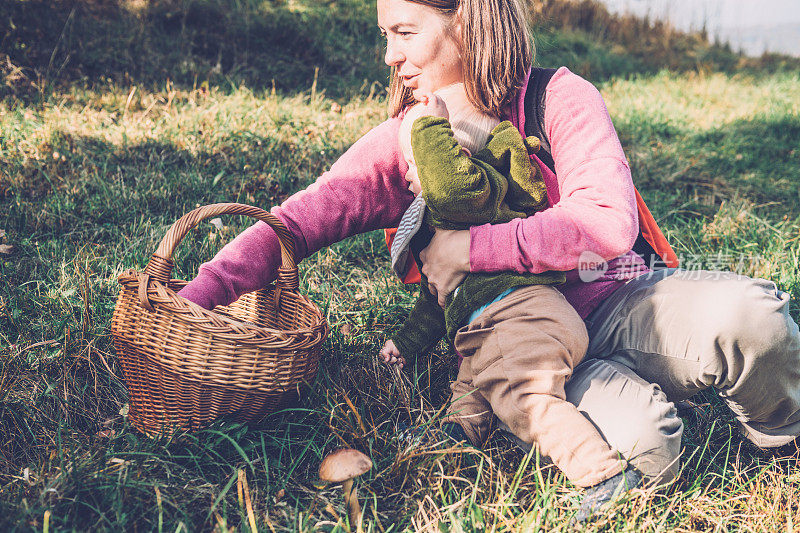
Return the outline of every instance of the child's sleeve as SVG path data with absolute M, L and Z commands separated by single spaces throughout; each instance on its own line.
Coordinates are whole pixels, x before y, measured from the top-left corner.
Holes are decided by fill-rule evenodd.
M 453 135 L 449 122 L 441 117 L 424 116 L 416 120 L 412 126 L 411 135 L 412 146 L 425 201 L 436 226 L 452 229 L 460 229 L 476 224 L 488 223 L 495 219 L 508 189 L 508 181 L 488 164 L 466 155 Z
M 421 285 L 421 294 L 409 315 L 400 329 L 392 338 L 401 355 L 410 363 L 415 360 L 418 356 L 427 352 L 444 336 L 446 331 L 444 313 L 437 300 L 427 289 L 427 280 L 423 278 Z
M 508 181 L 508 190 L 504 199 L 506 207 L 502 206 L 498 218 L 492 222 L 497 223 L 525 217 L 548 207 L 547 190 L 538 166 L 533 165 L 529 154 L 536 153 L 540 148 L 540 140 L 536 137 L 523 138 L 515 126 L 510 121 L 503 121 L 493 130 L 485 147 L 472 157 L 490 165 Z

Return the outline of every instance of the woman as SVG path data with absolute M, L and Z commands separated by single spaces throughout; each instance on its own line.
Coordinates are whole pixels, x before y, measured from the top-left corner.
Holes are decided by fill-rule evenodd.
M 305 257 L 325 246 L 360 232 L 395 226 L 413 198 L 403 178 L 407 168 L 397 145 L 398 115 L 418 95 L 464 81 L 468 98 L 477 108 L 508 118 L 523 131 L 530 105 L 544 105 L 544 125 L 555 173 L 535 158 L 544 173 L 551 208 L 526 219 L 461 231 L 439 231 L 422 256 L 431 291 L 442 301 L 468 272 L 567 270 L 567 283 L 560 289 L 586 322 L 590 337 L 589 353 L 567 385 L 566 398 L 595 423 L 607 441 L 650 479 L 669 481 L 678 474 L 682 423 L 672 403 L 713 385 L 735 413 L 747 437 L 759 446 L 772 447 L 790 443 L 800 432 L 800 333 L 788 314 L 788 297 L 772 283 L 719 272 L 649 271 L 640 257 L 631 250 L 639 230 L 635 193 L 627 163 L 600 94 L 587 82 L 562 67 L 547 82 L 543 103 L 524 96 L 530 84 L 531 51 L 523 9 L 518 0 L 378 0 L 378 23 L 387 41 L 385 61 L 392 68 L 391 117 L 354 144 L 318 181 L 272 210 L 293 233 L 299 257 Z M 276 236 L 266 225 L 258 222 L 225 247 L 180 294 L 209 309 L 274 280 L 280 257 Z M 575 270 L 586 255 L 608 261 L 606 269 L 588 278 Z

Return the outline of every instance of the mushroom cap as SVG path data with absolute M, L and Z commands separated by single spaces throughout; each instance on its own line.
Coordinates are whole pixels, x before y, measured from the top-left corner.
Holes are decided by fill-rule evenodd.
M 359 451 L 352 449 L 339 449 L 326 456 L 320 465 L 319 472 L 320 479 L 332 483 L 338 483 L 362 475 L 372 468 L 373 464 L 369 457 Z

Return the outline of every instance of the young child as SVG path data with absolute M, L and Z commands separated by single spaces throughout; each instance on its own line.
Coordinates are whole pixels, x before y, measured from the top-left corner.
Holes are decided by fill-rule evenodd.
M 538 274 L 504 272 L 495 274 L 469 274 L 441 308 L 422 277 L 421 296 L 401 329 L 384 346 L 380 354 L 386 362 L 401 365 L 429 349 L 446 334 L 464 358 L 452 388 L 452 397 L 446 420 L 452 433 L 463 433 L 474 446 L 481 446 L 488 435 L 493 413 L 523 442 L 538 444 L 543 455 L 549 456 L 574 484 L 584 487 L 603 487 L 608 479 L 615 487 L 623 477 L 630 484 L 638 484 L 639 478 L 633 470 L 623 473 L 625 461 L 607 444 L 590 421 L 565 399 L 564 384 L 585 354 L 589 339 L 582 319 L 553 286 L 565 280 L 561 271 Z M 504 222 L 531 215 L 547 207 L 546 189 L 537 166 L 531 164 L 529 152 L 539 150 L 538 138 L 523 138 L 512 124 L 484 115 L 469 105 L 446 105 L 447 90 L 427 97 L 407 111 L 400 129 L 400 146 L 409 168 L 406 178 L 417 198 L 403 217 L 391 249 L 393 268 L 402 276 L 408 247 L 421 267 L 418 254 L 429 242 L 433 228 L 465 229 L 473 225 Z

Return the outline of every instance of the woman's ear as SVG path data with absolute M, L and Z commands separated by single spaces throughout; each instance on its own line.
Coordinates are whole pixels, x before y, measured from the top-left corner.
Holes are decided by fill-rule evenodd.
M 455 33 L 461 38 L 462 34 L 462 26 L 464 7 L 464 0 L 461 0 L 459 4 L 453 17 L 453 22 L 452 26 Z

